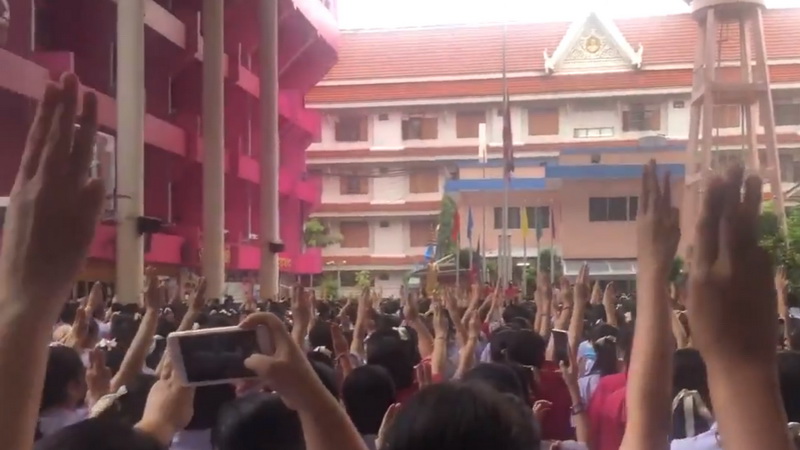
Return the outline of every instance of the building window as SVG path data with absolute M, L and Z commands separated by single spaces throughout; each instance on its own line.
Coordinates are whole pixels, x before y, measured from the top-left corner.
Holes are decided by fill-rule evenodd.
M 774 110 L 775 126 L 787 126 L 800 125 L 800 103 L 779 103 L 774 105 Z
M 508 207 L 508 229 L 519 229 L 521 224 L 520 219 L 520 207 Z M 502 212 L 504 208 L 500 207 L 494 207 L 494 228 L 499 230 L 503 228 L 502 218 L 503 216 Z
M 646 105 L 639 103 L 629 105 L 622 113 L 623 132 L 640 131 L 657 131 L 661 129 L 661 124 L 660 105 Z
M 430 244 L 435 241 L 435 233 L 437 222 L 432 220 L 411 220 L 409 223 L 409 243 L 410 247 L 426 247 Z
M 336 119 L 335 128 L 335 140 L 338 142 L 366 142 L 368 139 L 368 124 L 367 117 L 363 116 L 341 116 Z
M 377 279 L 381 281 L 389 281 L 390 279 L 390 275 L 386 272 L 381 272 L 377 275 Z
M 369 187 L 368 185 L 369 181 L 367 177 L 356 175 L 344 175 L 340 177 L 340 195 L 366 195 L 369 191 Z
M 550 208 L 547 206 L 543 206 L 539 207 L 526 207 L 526 212 L 528 220 L 528 225 L 530 229 L 538 229 L 536 228 L 546 229 L 550 227 Z
M 634 221 L 638 212 L 638 197 L 591 197 L 589 200 L 589 222 L 603 222 Z
M 479 137 L 479 132 L 480 124 L 486 123 L 486 115 L 485 111 L 462 111 L 456 113 L 456 138 L 475 138 Z
M 382 228 L 389 228 L 390 226 L 390 222 L 388 221 L 380 221 L 379 223 L 379 227 Z
M 369 226 L 367 222 L 344 221 L 339 224 L 339 231 L 342 237 L 340 245 L 341 248 L 369 248 L 370 239 Z
M 530 108 L 528 111 L 528 134 L 531 136 L 549 136 L 558 135 L 560 131 L 559 116 L 559 108 Z
M 434 117 L 413 116 L 402 119 L 402 140 L 434 140 L 438 138 L 438 118 Z
M 338 272 L 337 276 L 341 282 L 342 287 L 356 287 L 356 277 L 357 271 L 348 270 L 346 271 L 342 271 Z
M 574 138 L 595 138 L 614 137 L 614 127 L 598 127 L 596 128 L 574 128 Z
M 714 108 L 713 124 L 714 128 L 736 128 L 741 126 L 741 107 L 738 105 L 716 105 Z
M 423 169 L 419 170 L 415 170 L 409 174 L 409 192 L 413 194 L 430 193 L 435 193 L 439 191 L 439 173 L 437 169 Z

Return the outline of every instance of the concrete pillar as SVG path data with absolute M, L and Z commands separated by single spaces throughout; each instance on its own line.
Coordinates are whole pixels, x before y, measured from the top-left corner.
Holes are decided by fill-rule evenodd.
M 143 287 L 143 240 L 137 229 L 137 221 L 144 211 L 144 126 L 145 104 L 144 39 L 144 0 L 126 0 L 117 2 L 117 96 L 117 158 L 119 170 L 117 174 L 117 210 L 116 285 L 118 301 L 124 304 L 137 303 Z
M 202 111 L 203 141 L 203 238 L 202 267 L 207 285 L 207 294 L 209 298 L 220 298 L 224 292 L 225 274 L 225 171 L 224 110 L 224 0 L 204 0 L 202 17 L 203 31 L 203 107 Z
M 278 103 L 278 75 L 278 31 L 279 21 L 277 0 L 259 0 L 259 20 L 260 30 L 259 47 L 260 81 L 260 129 L 261 135 L 260 168 L 261 261 L 259 277 L 261 298 L 277 298 L 279 290 L 279 277 L 278 254 L 273 252 L 276 248 L 270 243 L 280 243 L 279 226 L 279 197 L 278 186 L 280 149 Z

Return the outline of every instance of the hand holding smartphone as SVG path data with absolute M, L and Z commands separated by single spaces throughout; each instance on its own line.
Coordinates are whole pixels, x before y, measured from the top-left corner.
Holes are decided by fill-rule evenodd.
M 554 355 L 556 360 L 555 362 L 559 364 L 563 362 L 567 368 L 570 364 L 569 351 L 569 341 L 567 331 L 554 329 L 552 332 L 554 347 Z
M 173 365 L 173 370 L 184 385 L 191 386 L 204 386 L 231 383 L 240 380 L 256 379 L 257 375 L 245 367 L 244 361 L 252 355 L 258 353 L 270 355 L 274 353 L 269 331 L 266 327 L 260 326 L 253 329 L 245 329 L 235 326 L 231 327 L 214 328 L 170 333 L 167 339 L 167 349 Z

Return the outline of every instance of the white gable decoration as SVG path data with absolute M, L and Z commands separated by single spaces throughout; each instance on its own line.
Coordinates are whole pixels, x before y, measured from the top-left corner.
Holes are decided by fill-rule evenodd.
M 544 50 L 545 69 L 548 74 L 558 71 L 570 73 L 596 71 L 619 70 L 628 68 L 641 69 L 643 48 L 640 44 L 636 52 L 626 40 L 614 22 L 606 19 L 593 12 L 573 22 L 551 57 L 548 51 Z

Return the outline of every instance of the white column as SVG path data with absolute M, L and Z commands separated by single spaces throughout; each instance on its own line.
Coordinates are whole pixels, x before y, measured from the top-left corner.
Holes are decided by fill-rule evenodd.
M 278 31 L 279 21 L 277 0 L 261 0 L 259 4 L 259 21 L 260 29 L 259 52 L 260 74 L 260 130 L 261 134 L 260 169 L 260 207 L 261 229 L 261 262 L 259 278 L 262 298 L 276 298 L 279 291 L 279 277 L 278 254 L 271 252 L 269 243 L 279 243 L 279 200 L 278 185 L 280 148 L 278 106 Z
M 143 240 L 137 230 L 137 218 L 143 215 L 144 153 L 145 78 L 144 67 L 144 0 L 126 0 L 117 2 L 117 96 L 117 159 L 120 169 L 117 175 L 117 207 L 116 288 L 118 301 L 125 304 L 138 302 L 143 286 Z
M 224 0 L 204 0 L 203 5 L 203 101 L 203 184 L 203 238 L 202 267 L 207 285 L 207 294 L 209 298 L 221 298 L 224 292 L 225 272 L 225 244 L 224 240 L 225 218 L 225 187 L 224 96 Z

